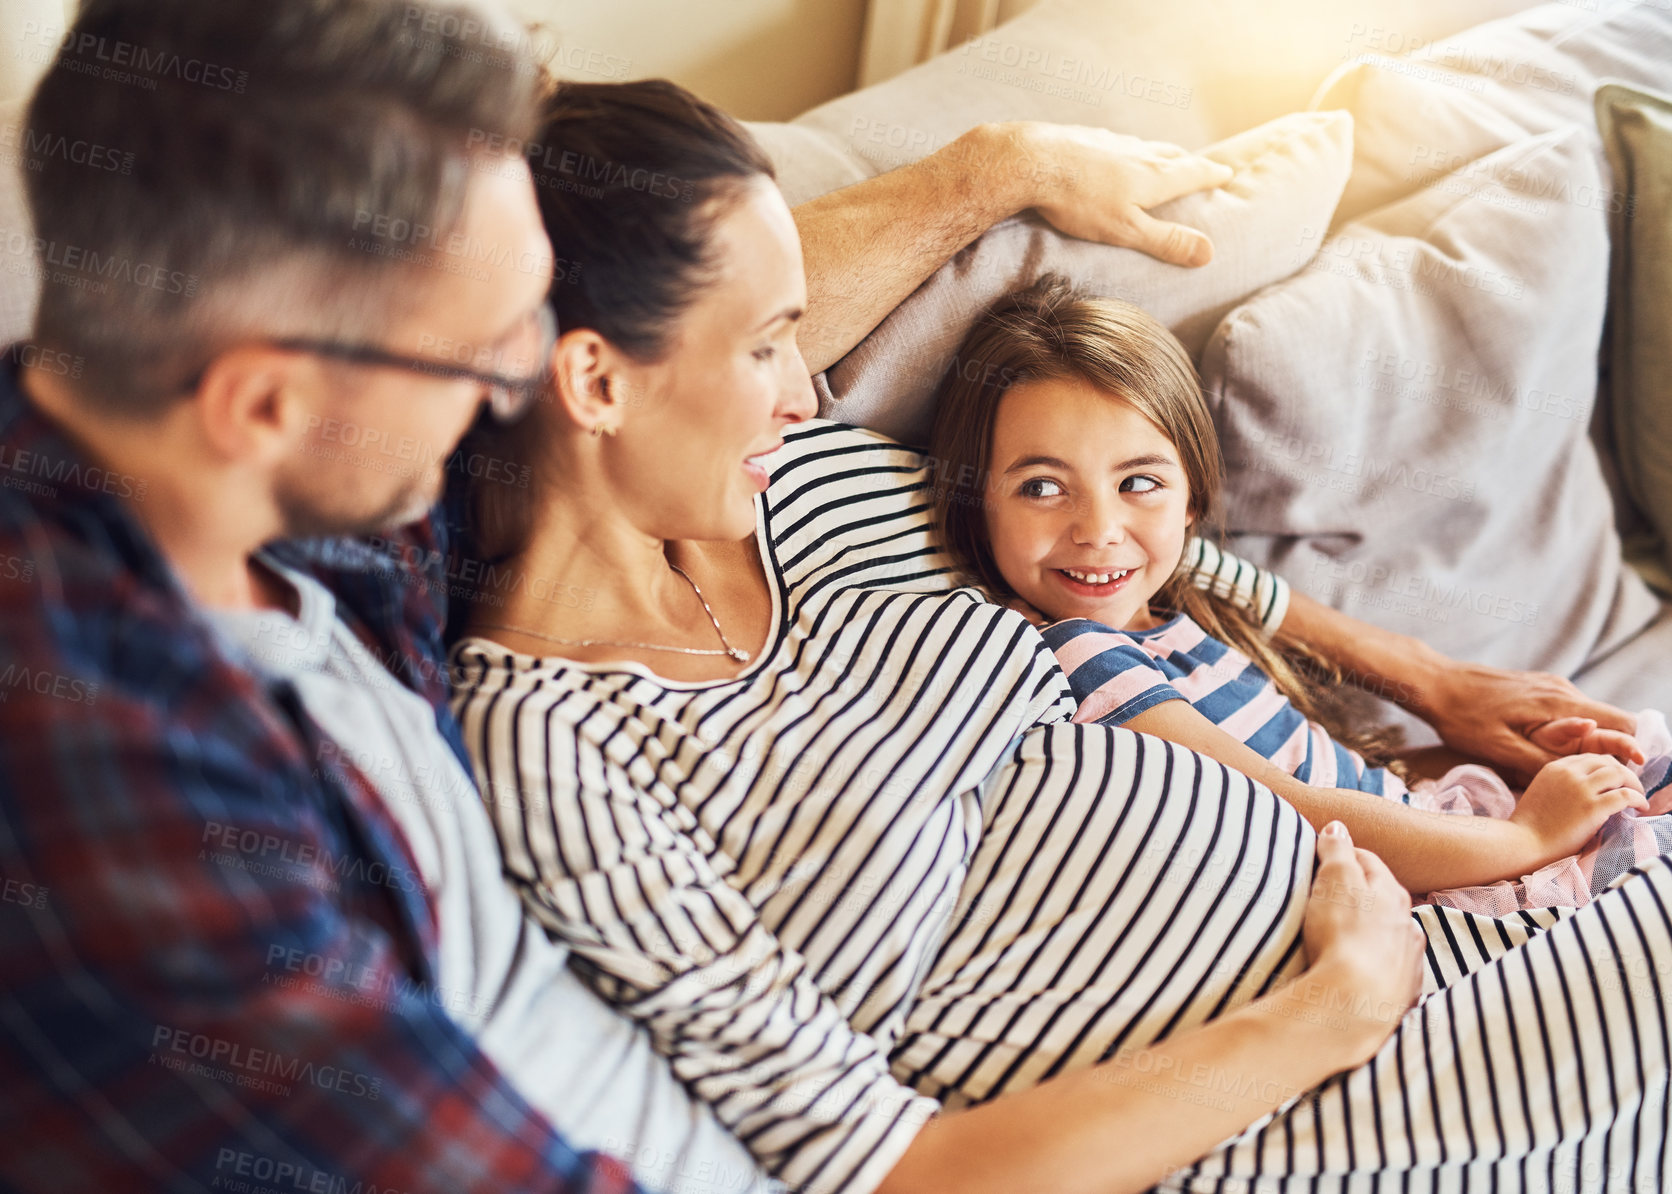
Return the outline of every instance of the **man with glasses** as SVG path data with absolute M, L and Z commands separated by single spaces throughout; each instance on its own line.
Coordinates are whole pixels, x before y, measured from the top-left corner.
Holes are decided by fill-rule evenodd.
M 90 0 L 30 105 L 31 136 L 135 147 L 132 176 L 101 175 L 49 154 L 27 180 L 37 234 L 49 261 L 32 344 L 0 366 L 0 1143 L 0 1189 L 619 1191 L 640 1180 L 663 1189 L 748 1191 L 765 1185 L 740 1146 L 680 1088 L 641 1032 L 586 994 L 503 882 L 496 845 L 446 705 L 444 531 L 434 513 L 463 431 L 480 416 L 515 419 L 537 395 L 557 332 L 546 300 L 552 256 L 523 159 L 473 147 L 522 144 L 534 128 L 534 71 L 486 16 L 462 4 L 420 8 L 377 0 L 284 4 L 189 0 Z M 82 69 L 102 54 L 153 69 L 109 72 Z M 224 72 L 170 70 L 173 63 L 219 63 Z
M 556 319 L 549 300 L 527 316 L 504 342 L 473 349 L 468 345 L 441 344 L 444 355 L 455 358 L 462 351 L 475 367 L 393 352 L 375 346 L 301 337 L 271 341 L 271 346 L 282 351 L 304 352 L 367 366 L 393 368 L 427 377 L 478 383 L 487 393 L 488 406 L 494 417 L 508 423 L 519 419 L 538 394 L 544 379 L 545 366 L 558 339 Z M 203 381 L 200 374 L 187 388 L 195 390 Z
M 736 1194 L 767 1186 L 741 1146 L 680 1088 L 641 1030 L 594 999 L 566 968 L 566 954 L 527 922 L 509 886 L 446 699 L 447 542 L 436 504 L 452 471 L 495 465 L 458 459 L 457 441 L 477 417 L 514 419 L 538 396 L 557 330 L 545 300 L 553 268 L 525 163 L 515 152 L 535 130 L 535 86 L 518 34 L 467 0 L 417 5 L 381 0 L 87 0 L 25 116 L 30 145 L 46 146 L 26 176 L 45 278 L 33 337 L 0 367 L 0 1189 L 344 1191 L 662 1190 Z M 805 213 L 818 311 L 802 341 L 817 367 L 830 363 L 955 248 L 1000 215 L 968 179 L 993 161 L 947 153 Z M 131 154 L 132 171 L 98 174 L 50 146 L 88 143 Z M 1064 161 L 1124 172 L 1124 150 L 1067 147 Z M 1148 201 L 1218 181 L 1210 171 Z M 963 202 L 958 220 L 918 217 Z

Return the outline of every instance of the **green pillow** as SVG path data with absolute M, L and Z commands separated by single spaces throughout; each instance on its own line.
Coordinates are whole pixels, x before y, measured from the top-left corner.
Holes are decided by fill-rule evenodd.
M 1621 485 L 1650 528 L 1645 573 L 1663 588 L 1672 580 L 1672 97 L 1616 82 L 1605 82 L 1594 99 L 1599 125 L 1618 193 L 1610 198 L 1612 253 L 1610 306 L 1611 340 L 1606 348 L 1610 381 L 1608 415 Z

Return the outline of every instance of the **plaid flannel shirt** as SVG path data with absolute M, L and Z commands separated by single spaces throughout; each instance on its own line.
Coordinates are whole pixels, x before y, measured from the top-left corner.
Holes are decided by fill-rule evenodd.
M 147 498 L 139 482 L 99 470 L 21 396 L 15 362 L 0 369 L 0 1141 L 0 1189 L 15 1191 L 125 1190 L 438 1191 L 626 1191 L 634 1188 L 620 1162 L 570 1149 L 453 1022 L 435 982 L 434 912 L 400 830 L 367 780 L 309 718 L 287 684 L 268 684 L 227 660 L 131 510 Z M 308 568 L 335 592 L 343 615 L 395 674 L 435 705 L 438 727 L 463 758 L 462 742 L 445 705 L 443 529 L 439 517 L 391 541 L 280 546 L 284 562 Z

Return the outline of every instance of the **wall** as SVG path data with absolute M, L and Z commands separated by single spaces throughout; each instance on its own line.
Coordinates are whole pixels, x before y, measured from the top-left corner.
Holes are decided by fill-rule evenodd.
M 62 0 L 0 0 L 0 102 L 24 96 L 51 59 L 57 35 L 62 33 L 67 21 L 66 12 L 75 6 Z
M 543 22 L 566 67 L 561 73 L 578 78 L 670 77 L 743 119 L 784 120 L 853 88 L 856 77 L 867 0 L 577 0 L 504 0 L 521 18 Z M 74 0 L 0 0 L 0 100 L 25 93 L 51 53 L 20 55 L 24 28 L 63 27 L 66 9 L 74 11 Z
M 544 23 L 547 37 L 559 47 L 561 74 L 582 79 L 669 77 L 744 120 L 783 120 L 852 89 L 856 80 L 866 0 L 559 0 L 506 0 L 519 16 Z

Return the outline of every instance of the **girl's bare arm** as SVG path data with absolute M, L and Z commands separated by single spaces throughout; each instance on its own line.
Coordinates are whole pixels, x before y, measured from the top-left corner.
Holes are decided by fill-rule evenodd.
M 1411 892 L 1420 893 L 1519 877 L 1572 852 L 1615 810 L 1642 804 L 1641 787 L 1622 769 L 1617 777 L 1624 787 L 1598 789 L 1595 800 L 1539 801 L 1540 808 L 1517 809 L 1517 819 L 1501 820 L 1426 812 L 1383 797 L 1347 789 L 1315 787 L 1299 781 L 1214 724 L 1184 700 L 1171 700 L 1143 711 L 1124 723 L 1127 728 L 1161 737 L 1211 757 L 1270 787 L 1317 827 L 1336 819 L 1347 825 L 1357 842 L 1383 859 L 1395 877 Z

